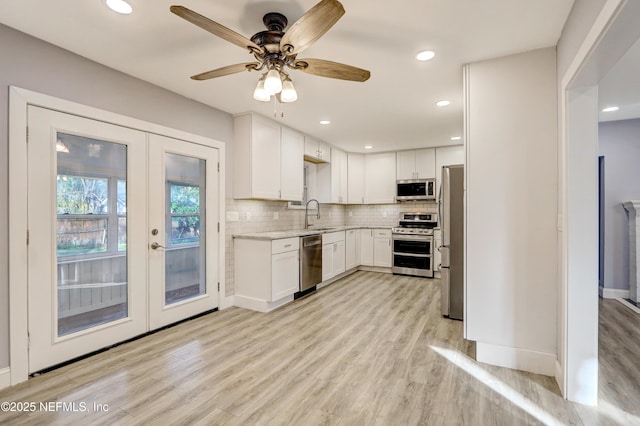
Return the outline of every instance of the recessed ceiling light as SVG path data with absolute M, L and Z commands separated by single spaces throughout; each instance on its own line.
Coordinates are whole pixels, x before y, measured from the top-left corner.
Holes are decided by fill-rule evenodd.
M 440 107 L 448 106 L 450 103 L 450 101 L 446 100 L 441 100 L 437 102 L 436 101 L 436 105 Z
M 329 120 L 322 120 L 321 119 L 320 124 L 325 125 L 327 125 L 331 123 Z
M 416 59 L 419 61 L 427 61 L 435 57 L 435 52 L 427 50 L 419 52 L 416 56 Z
M 455 136 L 450 138 L 452 139 L 450 140 L 454 141 L 461 140 L 461 137 L 459 136 Z
M 611 112 L 619 110 L 619 107 L 615 106 L 610 106 L 612 107 L 609 107 L 602 109 L 602 112 Z
M 118 13 L 124 14 L 128 14 L 132 13 L 132 7 L 130 4 L 123 0 L 106 0 L 106 3 L 109 8 Z
M 372 145 L 365 145 L 364 148 L 367 149 L 371 149 L 373 148 Z

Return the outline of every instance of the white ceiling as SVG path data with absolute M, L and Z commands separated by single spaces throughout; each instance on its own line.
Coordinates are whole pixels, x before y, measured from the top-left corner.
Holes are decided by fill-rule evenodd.
M 346 13 L 324 36 L 299 56 L 336 61 L 371 70 L 371 79 L 363 83 L 335 80 L 292 71 L 291 75 L 299 96 L 298 102 L 284 106 L 284 124 L 350 151 L 363 152 L 364 144 L 371 144 L 376 151 L 459 144 L 450 140 L 451 136 L 461 136 L 463 131 L 462 64 L 555 45 L 574 0 L 342 0 Z M 313 0 L 264 1 L 260 0 L 130 0 L 135 11 L 130 15 L 120 15 L 108 9 L 102 0 L 21 0 L 0 2 L 0 22 L 105 65 L 232 114 L 251 110 L 273 117 L 274 104 L 255 101 L 252 96 L 259 74 L 246 72 L 206 81 L 192 81 L 190 75 L 232 64 L 251 61 L 252 57 L 245 51 L 189 23 L 169 12 L 169 5 L 181 4 L 248 37 L 264 29 L 261 16 L 272 11 L 283 13 L 291 24 L 318 1 Z M 426 49 L 433 50 L 438 54 L 432 61 L 422 63 L 414 59 L 416 52 Z M 443 99 L 451 101 L 451 105 L 442 109 L 434 103 Z M 329 127 L 318 124 L 321 119 L 331 120 Z
M 598 86 L 599 116 L 599 121 L 611 121 L 638 118 L 640 117 L 640 40 L 638 40 L 626 53 L 620 60 L 606 75 L 600 82 Z M 619 110 L 612 112 L 602 112 L 601 109 L 612 106 L 618 106 Z

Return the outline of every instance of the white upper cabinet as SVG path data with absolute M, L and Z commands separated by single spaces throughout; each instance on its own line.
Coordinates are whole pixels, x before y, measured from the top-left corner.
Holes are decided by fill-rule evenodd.
M 365 159 L 365 204 L 386 204 L 395 203 L 396 189 L 396 152 L 390 152 L 386 153 L 366 154 Z
M 304 185 L 304 163 L 303 159 L 304 141 L 304 135 L 296 131 L 286 127 L 281 127 L 281 179 L 280 183 L 281 189 L 281 199 L 292 201 L 300 201 L 303 199 Z
M 323 142 L 319 141 L 308 136 L 305 136 L 304 147 L 304 159 L 311 162 L 320 163 L 326 163 L 331 161 L 331 147 L 327 144 Z
M 265 118 L 254 114 L 246 114 L 234 118 L 234 198 L 280 199 L 280 125 Z
M 349 153 L 347 156 L 347 161 L 348 165 L 347 170 L 348 177 L 347 181 L 348 183 L 347 187 L 348 191 L 348 204 L 363 204 L 365 195 L 365 158 L 364 154 Z
M 435 178 L 435 172 L 436 168 L 435 161 L 435 148 L 425 148 L 427 149 L 422 149 L 397 152 L 397 180 Z
M 317 187 L 318 200 L 322 203 L 327 203 L 342 204 L 347 203 L 347 178 L 348 172 L 347 153 L 334 147 L 331 150 L 331 162 L 328 164 L 318 164 L 316 174 L 318 189 Z
M 234 117 L 234 198 L 242 199 L 246 198 L 278 200 L 301 200 L 303 195 L 303 149 L 304 137 L 300 134 L 282 126 L 278 123 L 256 114 L 250 113 Z M 284 129 L 284 143 L 282 140 Z

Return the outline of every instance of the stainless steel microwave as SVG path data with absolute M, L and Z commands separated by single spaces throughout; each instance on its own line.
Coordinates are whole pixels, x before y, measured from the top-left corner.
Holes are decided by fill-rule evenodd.
M 435 179 L 412 179 L 408 180 L 397 180 L 397 186 L 396 199 L 399 201 L 424 200 L 435 200 Z

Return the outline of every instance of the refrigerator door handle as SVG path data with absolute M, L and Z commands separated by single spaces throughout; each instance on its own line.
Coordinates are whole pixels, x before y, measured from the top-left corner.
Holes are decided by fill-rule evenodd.
M 449 316 L 450 306 L 450 296 L 449 292 L 450 288 L 449 275 L 450 272 L 449 267 L 441 267 L 441 278 L 440 282 L 441 292 L 441 312 L 443 316 Z

